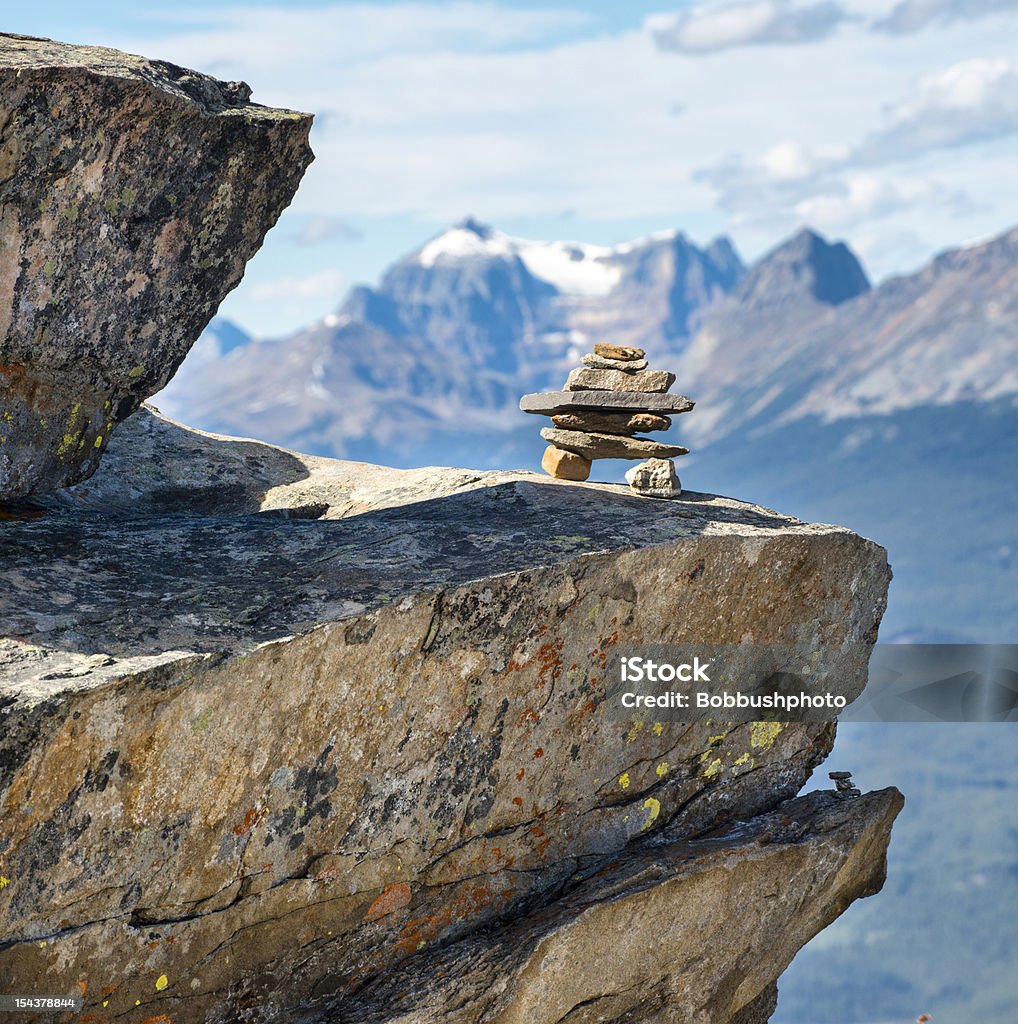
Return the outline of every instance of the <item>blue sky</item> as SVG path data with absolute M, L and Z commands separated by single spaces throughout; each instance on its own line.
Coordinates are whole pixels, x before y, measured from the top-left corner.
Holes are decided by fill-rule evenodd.
M 803 224 L 850 242 L 876 278 L 912 269 L 940 249 L 992 235 L 1018 223 L 1018 0 L 713 0 L 680 6 L 634 0 L 607 2 L 267 2 L 141 5 L 113 0 L 93 5 L 60 0 L 6 11 L 4 29 L 129 49 L 251 84 L 256 101 L 316 112 L 312 143 L 317 156 L 298 194 L 222 310 L 258 336 L 283 333 L 332 310 L 351 283 L 375 280 L 388 263 L 468 213 L 517 235 L 611 243 L 668 228 L 681 228 L 698 242 L 728 232 L 745 258 L 755 257 Z

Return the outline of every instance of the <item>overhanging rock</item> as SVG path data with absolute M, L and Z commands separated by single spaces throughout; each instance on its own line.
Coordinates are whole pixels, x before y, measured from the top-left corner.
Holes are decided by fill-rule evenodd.
M 93 472 L 115 426 L 168 381 L 291 198 L 312 156 L 307 142 L 311 116 L 253 104 L 244 82 L 225 83 L 180 67 L 106 49 L 0 34 L 0 501 L 65 487 Z
M 765 1006 L 773 980 L 805 939 L 878 881 L 895 798 L 879 795 L 830 807 L 822 800 L 780 811 L 831 748 L 832 725 L 620 723 L 604 712 L 605 666 L 615 643 L 873 641 L 890 579 L 884 550 L 840 527 L 813 525 L 731 499 L 689 493 L 669 503 L 644 500 L 618 485 L 575 485 L 531 474 L 392 469 L 299 456 L 258 442 L 209 437 L 142 410 L 125 423 L 93 478 L 33 509 L 8 510 L 0 559 L 0 834 L 1 975 L 28 991 L 81 990 L 95 1020 L 291 1020 L 354 1012 L 372 1020 L 408 1011 L 385 986 L 406 969 L 438 993 L 443 969 L 474 988 L 502 987 L 449 1020 L 528 1021 L 536 999 L 548 1012 L 606 998 L 604 970 L 595 965 L 546 1004 L 536 943 L 567 951 L 580 905 L 598 914 L 587 935 L 629 933 L 635 949 L 683 902 L 682 885 L 745 907 L 744 954 L 711 954 L 723 992 L 695 1017 L 687 1000 L 694 945 L 647 968 L 669 978 L 668 1011 L 706 1024 Z M 474 964 L 482 927 L 506 956 Z M 768 960 L 750 962 L 765 932 L 776 946 Z M 757 821 L 741 839 L 738 824 L 775 812 L 781 828 Z M 614 1019 L 648 1020 L 622 999 Z
M 880 890 L 886 875 L 885 853 L 893 820 L 902 806 L 901 794 L 892 789 L 870 794 L 849 806 L 827 792 L 782 803 L 772 812 L 695 840 L 674 839 L 667 829 L 651 839 L 637 841 L 602 870 L 575 875 L 560 898 L 532 913 L 456 943 L 431 958 L 418 958 L 400 972 L 390 972 L 349 998 L 323 1001 L 322 1018 L 335 1024 L 473 1024 L 479 1020 L 518 1024 L 623 1024 L 677 1020 L 694 1024 L 763 1024 L 774 1009 L 774 982 L 800 947 L 856 900 Z

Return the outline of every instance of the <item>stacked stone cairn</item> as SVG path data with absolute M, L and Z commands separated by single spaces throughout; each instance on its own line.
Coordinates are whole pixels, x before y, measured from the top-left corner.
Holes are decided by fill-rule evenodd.
M 835 782 L 837 795 L 842 799 L 851 799 L 861 796 L 861 792 L 854 784 L 852 780 L 852 773 L 845 771 L 832 771 L 828 773 L 830 779 Z
M 542 429 L 541 436 L 550 443 L 542 459 L 542 469 L 555 478 L 576 481 L 587 481 L 594 459 L 646 459 L 624 475 L 635 494 L 666 499 L 682 493 L 673 458 L 689 453 L 684 447 L 635 436 L 639 433 L 670 429 L 671 416 L 692 410 L 694 402 L 682 395 L 667 393 L 676 379 L 672 372 L 650 369 L 643 349 L 598 342 L 593 352 L 582 357 L 583 365 L 570 371 L 563 391 L 524 395 L 519 406 L 526 413 L 549 416 L 554 426 Z

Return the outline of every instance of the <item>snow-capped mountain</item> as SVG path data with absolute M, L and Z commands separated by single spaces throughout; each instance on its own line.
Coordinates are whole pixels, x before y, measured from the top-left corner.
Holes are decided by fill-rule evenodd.
M 988 401 L 1018 393 L 1018 366 L 1013 356 L 1018 294 L 1012 279 L 1018 256 L 1018 229 L 990 242 L 943 254 L 916 275 L 894 278 L 873 289 L 851 249 L 804 229 L 746 270 L 727 238 L 699 248 L 678 231 L 615 246 L 521 240 L 467 218 L 392 265 L 376 287 L 355 287 L 335 313 L 287 338 L 255 344 L 230 323 L 215 319 L 170 386 L 155 401 L 169 413 L 213 429 L 252 434 L 335 455 L 404 463 L 463 460 L 483 465 L 513 458 L 512 432 L 524 424 L 515 410 L 519 393 L 561 386 L 568 370 L 596 339 L 646 347 L 658 364 L 677 365 L 681 386 L 698 399 L 697 413 L 681 423 L 698 447 L 747 432 L 757 436 L 801 420 L 845 420 L 958 401 Z M 222 372 L 206 373 L 211 360 Z
M 681 386 L 697 399 L 697 411 L 681 423 L 698 447 L 732 436 L 761 436 L 799 421 L 849 420 L 966 401 L 988 402 L 1018 394 L 1018 362 L 1014 357 L 1017 305 L 1018 228 L 987 243 L 945 253 L 919 272 L 871 288 L 861 264 L 848 247 L 804 229 L 747 269 L 724 237 L 701 249 L 677 231 L 615 246 L 522 240 L 467 218 L 392 265 L 377 287 L 356 286 L 335 313 L 289 337 L 255 344 L 228 321 L 214 320 L 174 380 L 155 400 L 167 412 L 211 429 L 254 434 L 321 453 L 402 463 L 459 459 L 486 465 L 513 458 L 512 432 L 524 425 L 515 408 L 521 392 L 559 387 L 569 369 L 596 339 L 646 347 L 657 364 L 677 367 Z
M 556 361 L 565 367 L 605 333 L 620 341 L 672 347 L 690 336 L 709 308 L 732 289 L 745 271 L 729 240 L 720 238 L 702 250 L 677 231 L 611 247 L 568 242 L 538 242 L 515 238 L 468 218 L 401 259 L 386 273 L 377 289 L 356 289 L 338 315 L 368 320 L 394 334 L 424 338 L 436 349 L 491 370 L 514 373 Z
M 218 373 L 206 374 L 204 360 L 213 343 L 202 340 L 169 386 L 153 401 L 169 414 L 210 429 L 255 434 L 308 450 L 379 461 L 493 461 L 511 458 L 504 432 L 520 422 L 516 406 L 521 391 L 559 387 L 581 354 L 602 338 L 649 347 L 657 358 L 675 358 L 707 314 L 739 281 L 745 271 L 729 240 L 720 238 L 701 250 L 678 231 L 612 247 L 517 239 L 467 218 L 391 266 L 377 287 L 356 286 L 335 313 L 287 338 L 247 345 L 222 355 Z

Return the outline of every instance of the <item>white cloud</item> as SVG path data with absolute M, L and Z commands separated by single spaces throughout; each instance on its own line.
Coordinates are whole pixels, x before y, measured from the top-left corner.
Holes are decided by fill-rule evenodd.
M 890 165 L 920 161 L 930 154 L 1018 134 L 1018 68 L 1005 60 L 976 58 L 920 78 L 911 96 L 884 109 L 883 124 L 854 144 L 809 148 L 789 140 L 770 147 L 757 157 L 735 156 L 695 172 L 698 179 L 716 189 L 718 202 L 741 222 L 749 220 L 765 223 L 790 217 L 820 227 L 843 227 L 906 210 L 939 208 L 956 217 L 977 208 L 962 190 L 948 188 L 929 176 L 900 178 L 889 175 Z
M 943 25 L 959 20 L 969 20 L 1018 10 L 1018 0 L 900 0 L 887 16 L 875 22 L 873 26 L 876 30 L 896 34 L 906 34 L 916 32 L 933 25 Z
M 851 158 L 853 162 L 864 164 L 910 159 L 932 150 L 953 148 L 1018 133 L 1018 66 L 1004 59 L 977 58 L 958 63 L 944 70 L 921 78 L 914 96 L 889 108 L 886 126 L 871 135 L 859 145 Z
M 333 299 L 338 301 L 346 284 L 345 276 L 340 271 L 326 270 L 302 277 L 284 277 L 253 283 L 245 287 L 247 298 L 255 302 L 272 302 L 315 299 Z
M 806 201 L 827 199 L 840 191 L 824 176 L 844 163 L 846 151 L 842 146 L 811 150 L 793 141 L 786 140 L 767 149 L 757 158 L 735 155 L 715 165 L 695 171 L 696 178 L 717 190 L 719 204 L 742 220 L 750 211 L 755 219 L 767 220 L 775 213 L 791 209 Z
M 950 190 L 938 182 L 923 178 L 892 178 L 870 173 L 850 174 L 845 180 L 833 182 L 826 192 L 805 198 L 795 204 L 794 212 L 798 220 L 826 231 L 836 230 L 840 231 L 866 221 L 875 221 L 918 207 L 944 207 L 958 214 L 968 211 L 974 204 L 962 193 Z
M 362 236 L 361 232 L 344 218 L 330 215 L 314 215 L 306 218 L 293 237 L 300 245 L 309 246 L 321 244 L 333 241 L 358 241 Z
M 824 39 L 850 17 L 840 4 L 827 0 L 805 4 L 794 4 L 788 0 L 749 0 L 744 2 L 721 5 L 704 3 L 676 15 L 655 15 L 647 20 L 647 27 L 660 49 L 691 55 L 703 55 L 738 47 L 757 45 L 785 45 L 809 43 Z

